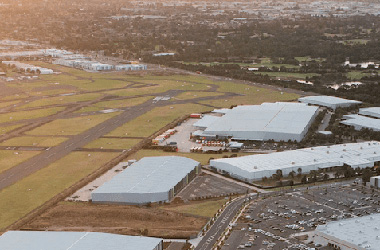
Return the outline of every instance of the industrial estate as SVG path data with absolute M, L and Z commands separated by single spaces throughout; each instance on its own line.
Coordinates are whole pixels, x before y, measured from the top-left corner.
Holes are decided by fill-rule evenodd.
M 93 2 L 97 7 L 108 11 L 101 19 L 108 24 L 89 23 L 95 34 L 92 46 L 84 50 L 80 45 L 85 36 L 76 34 L 68 45 L 57 38 L 47 41 L 31 38 L 25 27 L 0 41 L 0 250 L 104 250 L 149 250 L 322 249 L 361 250 L 380 249 L 380 107 L 375 99 L 368 98 L 368 90 L 357 87 L 369 85 L 376 89 L 380 63 L 343 58 L 346 62 L 338 67 L 333 65 L 334 56 L 324 58 L 283 56 L 267 58 L 262 55 L 253 57 L 231 56 L 227 44 L 235 44 L 227 32 L 215 32 L 219 40 L 209 49 L 203 50 L 207 43 L 198 41 L 189 31 L 185 41 L 164 36 L 166 42 L 171 39 L 178 43 L 175 50 L 157 43 L 152 50 L 146 50 L 150 40 L 136 30 L 143 23 L 157 22 L 156 39 L 162 27 L 170 34 L 176 34 L 186 22 L 174 22 L 183 17 L 189 7 L 194 16 L 207 16 L 205 34 L 219 28 L 236 30 L 258 20 L 271 24 L 282 15 L 290 18 L 280 26 L 293 27 L 300 16 L 296 15 L 299 9 L 321 18 L 356 18 L 350 11 L 355 10 L 360 17 L 373 18 L 378 15 L 367 3 L 346 5 L 339 2 L 319 2 L 321 11 L 317 12 L 302 1 L 257 3 L 257 8 L 246 2 L 155 2 L 133 1 L 126 3 L 111 0 L 107 3 Z M 129 36 L 115 37 L 114 29 L 124 34 L 120 27 L 127 21 L 132 23 L 127 29 L 141 41 L 131 42 L 134 52 L 119 47 Z M 341 77 L 347 71 L 363 75 L 361 84 L 334 82 L 338 87 L 319 82 Z M 212 54 L 216 47 L 219 52 L 206 62 L 189 62 L 192 54 L 187 46 Z M 91 12 L 87 3 L 82 6 L 70 1 L 67 11 L 77 13 L 72 18 L 81 20 L 81 13 Z M 271 39 L 272 34 L 264 33 L 248 37 L 261 40 Z M 17 0 L 20 11 L 33 4 L 25 0 Z M 344 46 L 366 45 L 366 41 L 355 39 Z M 0 3 L 0 17 L 6 14 L 5 8 L 15 3 Z M 227 24 L 220 20 L 227 12 L 232 18 Z M 374 21 L 373 29 L 357 35 L 377 33 Z M 98 31 L 110 38 L 97 40 Z M 23 32 L 28 35 L 22 40 L 15 39 Z M 172 20 L 172 26 L 162 25 L 168 19 Z M 329 40 L 343 37 L 330 35 Z M 256 72 L 274 73 L 265 76 Z M 318 67 L 318 73 L 308 71 Z M 331 63 L 327 71 L 325 62 Z M 284 79 L 282 73 L 289 73 Z

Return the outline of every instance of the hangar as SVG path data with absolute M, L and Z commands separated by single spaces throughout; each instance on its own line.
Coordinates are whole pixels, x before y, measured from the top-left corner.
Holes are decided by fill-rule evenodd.
M 75 250 L 102 250 L 106 249 L 119 250 L 162 250 L 163 246 L 162 239 L 149 237 L 135 236 L 129 236 L 106 233 L 88 232 L 64 232 L 42 231 L 9 231 L 0 236 L 0 249 L 13 250 Z
M 201 136 L 208 137 L 213 136 L 216 138 L 231 138 L 235 140 L 248 140 L 263 141 L 267 140 L 284 141 L 301 141 L 307 133 L 308 129 L 314 120 L 318 113 L 318 108 L 300 103 L 295 103 L 278 102 L 274 103 L 264 103 L 260 105 L 250 105 L 238 106 L 232 109 L 216 110 L 216 113 L 225 114 L 221 116 L 215 116 L 207 115 L 193 125 L 203 132 L 198 132 Z
M 299 102 L 309 104 L 327 107 L 333 110 L 337 108 L 341 108 L 350 107 L 356 105 L 360 105 L 362 102 L 354 100 L 349 100 L 333 96 L 308 96 L 306 97 L 298 98 Z
M 359 130 L 358 131 L 364 128 L 372 129 L 374 131 L 380 131 L 380 119 L 377 119 L 361 115 L 354 114 L 352 115 L 344 115 L 343 118 L 347 120 L 344 120 L 339 123 L 346 125 L 347 126 L 353 126 L 355 130 Z
M 210 166 L 221 172 L 227 172 L 233 177 L 246 181 L 258 180 L 264 177 L 271 177 L 277 170 L 281 170 L 284 176 L 293 171 L 296 173 L 300 167 L 303 173 L 308 173 L 312 170 L 348 165 L 354 168 L 361 167 L 359 168 L 373 167 L 375 163 L 380 161 L 380 143 L 375 141 L 368 141 L 370 142 L 343 144 L 328 146 L 323 146 L 294 150 L 264 154 L 260 154 L 234 158 L 223 158 L 210 161 Z
M 134 163 L 112 179 L 101 186 L 92 192 L 91 196 L 94 203 L 113 203 L 134 205 L 147 204 L 157 202 L 168 202 L 201 171 L 200 163 L 189 158 L 174 156 L 163 156 L 161 157 L 146 157 Z

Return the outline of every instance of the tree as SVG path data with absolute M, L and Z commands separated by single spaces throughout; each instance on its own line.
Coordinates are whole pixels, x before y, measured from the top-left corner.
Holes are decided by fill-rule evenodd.
M 276 177 L 278 180 L 282 178 L 283 176 L 282 170 L 278 169 L 277 171 L 276 169 Z
M 363 170 L 362 173 L 362 182 L 364 186 L 366 183 L 367 182 L 371 181 L 370 180 L 370 176 L 371 178 L 372 174 L 370 170 L 370 169 L 367 168 Z
M 306 175 L 304 175 L 301 180 L 302 185 L 303 184 L 306 184 L 307 183 L 307 179 Z
M 299 177 L 302 173 L 302 168 L 298 168 L 297 171 L 298 173 L 298 175 Z
M 289 177 L 292 179 L 294 179 L 296 173 L 294 172 L 296 171 L 292 171 L 289 173 Z

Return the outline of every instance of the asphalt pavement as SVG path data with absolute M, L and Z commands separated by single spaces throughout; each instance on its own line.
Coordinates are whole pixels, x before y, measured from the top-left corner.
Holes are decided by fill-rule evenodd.
M 240 197 L 228 205 L 214 223 L 199 243 L 195 249 L 196 250 L 211 250 L 214 245 L 219 238 L 228 226 L 243 204 L 245 197 Z

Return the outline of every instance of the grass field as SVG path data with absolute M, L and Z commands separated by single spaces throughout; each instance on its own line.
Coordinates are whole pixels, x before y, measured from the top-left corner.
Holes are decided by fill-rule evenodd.
M 147 96 L 145 97 L 141 97 L 133 98 L 122 100 L 116 100 L 100 102 L 96 104 L 93 105 L 93 107 L 106 108 L 119 108 L 135 106 L 143 103 L 154 98 L 151 96 Z
M 3 108 L 14 105 L 15 104 L 19 103 L 19 101 L 12 101 L 8 102 L 0 102 L 0 108 Z
M 351 71 L 346 74 L 347 78 L 354 80 L 359 80 L 363 77 L 366 76 L 370 76 L 370 73 L 366 73 L 361 71 Z
M 64 108 L 59 108 L 55 107 L 53 108 L 41 109 L 37 110 L 27 111 L 21 111 L 8 113 L 0 114 L 0 123 L 15 121 L 32 119 L 44 117 L 52 115 L 64 110 Z
M 60 96 L 59 97 L 45 98 L 35 101 L 19 107 L 18 109 L 28 108 L 37 107 L 43 107 L 43 106 L 59 104 L 62 105 L 70 103 L 82 102 L 87 101 L 93 100 L 103 95 L 99 94 L 83 94 L 81 95 Z
M 212 92 L 194 92 L 190 91 L 192 92 L 185 92 L 178 95 L 174 98 L 173 99 L 185 100 L 190 99 L 204 97 L 209 97 L 223 95 L 222 93 Z
M 35 146 L 50 147 L 55 146 L 67 140 L 67 138 L 61 137 L 39 137 L 25 136 L 21 136 L 19 137 L 15 137 L 13 138 L 0 143 L 0 146 Z
M 0 173 L 15 166 L 40 153 L 41 152 L 31 151 L 18 151 L 4 150 L 0 150 Z
M 11 131 L 20 127 L 23 126 L 22 124 L 20 125 L 16 125 L 10 126 L 0 127 L 0 135 L 6 134 Z
M 319 76 L 319 74 L 313 73 L 298 73 L 280 72 L 261 72 L 255 74 L 267 75 L 270 77 L 277 77 L 289 79 L 306 79 L 307 77 L 309 78 L 315 76 Z
M 145 137 L 149 136 L 158 130 L 179 117 L 183 115 L 190 114 L 196 112 L 209 111 L 213 109 L 211 108 L 200 105 L 193 105 L 179 104 L 181 105 L 176 105 L 156 108 L 137 118 L 131 121 L 111 132 L 106 136 L 122 136 Z
M 122 139 L 104 138 L 100 138 L 86 145 L 84 148 L 95 148 L 114 149 L 128 149 L 132 147 L 141 141 L 142 140 L 136 139 Z
M 26 133 L 26 134 L 31 135 L 49 135 L 53 136 L 66 135 L 75 135 L 85 131 L 95 126 L 120 113 L 119 111 L 114 113 L 104 114 L 79 117 L 68 119 L 58 119 L 44 125 Z
M 224 199 L 206 201 L 202 201 L 200 202 L 196 201 L 189 204 L 173 205 L 160 207 L 163 209 L 187 214 L 200 216 L 209 218 L 214 216 L 216 213 L 228 200 Z
M 0 191 L 0 229 L 9 225 L 35 208 L 41 205 L 57 194 L 91 173 L 108 161 L 117 156 L 115 153 L 92 153 L 89 158 L 88 153 L 80 152 L 74 152 L 32 175 L 25 178 L 13 185 Z

